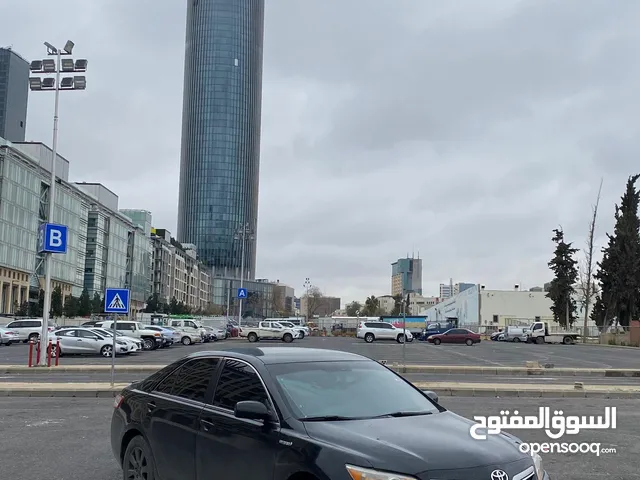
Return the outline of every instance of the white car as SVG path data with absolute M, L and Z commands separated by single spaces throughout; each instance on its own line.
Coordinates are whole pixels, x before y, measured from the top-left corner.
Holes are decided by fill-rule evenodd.
M 119 331 L 116 331 L 116 336 L 117 340 L 121 340 L 125 342 L 131 346 L 129 353 L 133 353 L 138 352 L 143 350 L 143 345 L 141 340 L 137 338 L 128 336 L 123 333 Z M 91 330 L 96 331 L 96 333 L 112 338 L 112 332 L 108 330 L 100 328 L 91 328 Z
M 280 340 L 286 343 L 289 343 L 300 336 L 299 331 L 288 328 L 278 322 L 266 321 L 260 321 L 257 326 L 242 326 L 239 330 L 240 337 L 246 338 L 251 342 L 256 342 L 262 340 Z
M 297 325 L 291 322 L 287 321 L 277 321 L 286 328 L 290 328 L 298 332 L 299 334 L 298 338 L 302 339 L 303 338 L 310 335 L 310 331 L 308 327 L 306 326 L 301 325 Z
M 393 325 L 391 323 L 379 321 L 361 321 L 358 325 L 356 335 L 357 338 L 362 338 L 368 343 L 372 343 L 377 340 L 394 340 L 399 343 L 403 343 L 405 330 L 406 332 L 406 341 L 409 342 L 413 341 L 413 336 L 410 331 L 397 328 Z
M 4 327 L 0 327 L 0 345 L 5 345 L 9 346 L 13 343 L 17 343 L 20 341 L 20 337 L 17 333 L 10 330 Z

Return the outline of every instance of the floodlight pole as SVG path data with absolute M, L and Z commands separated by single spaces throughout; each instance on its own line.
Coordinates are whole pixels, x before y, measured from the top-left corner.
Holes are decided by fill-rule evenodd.
M 61 64 L 61 49 L 56 49 L 55 53 L 56 61 L 56 69 L 55 92 L 54 109 L 53 128 L 51 173 L 50 180 L 48 213 L 47 222 L 54 223 L 55 192 L 56 190 L 56 174 L 57 152 L 58 130 L 59 98 L 60 88 L 59 88 Z M 47 365 L 47 358 L 49 317 L 51 308 L 52 293 L 51 288 L 52 260 L 52 253 L 45 251 L 44 256 L 45 282 L 44 289 L 43 319 L 40 340 L 40 356 L 38 360 L 38 365 L 43 366 Z M 55 355 L 59 355 L 58 351 Z

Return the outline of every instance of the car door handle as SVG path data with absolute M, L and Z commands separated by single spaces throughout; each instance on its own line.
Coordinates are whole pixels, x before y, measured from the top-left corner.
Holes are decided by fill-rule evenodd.
M 148 412 L 151 412 L 156 409 L 157 406 L 156 405 L 154 402 L 150 402 L 147 404 L 147 408 Z
M 215 425 L 213 422 L 207 420 L 201 419 L 200 422 L 204 431 L 208 431 L 216 426 Z

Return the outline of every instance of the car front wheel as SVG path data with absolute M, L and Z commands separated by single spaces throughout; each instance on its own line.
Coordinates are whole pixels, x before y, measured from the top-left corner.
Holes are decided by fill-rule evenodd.
M 127 446 L 123 459 L 123 478 L 134 480 L 155 480 L 155 465 L 150 448 L 142 436 L 135 436 Z
M 188 346 L 189 344 L 190 346 L 192 342 L 190 337 L 186 336 L 184 336 L 181 341 L 183 345 Z
M 474 342 L 473 341 L 472 339 L 466 339 L 466 341 L 465 342 L 467 346 L 472 346 Z
M 291 343 L 293 340 L 293 336 L 289 333 L 285 333 L 282 340 L 286 343 Z

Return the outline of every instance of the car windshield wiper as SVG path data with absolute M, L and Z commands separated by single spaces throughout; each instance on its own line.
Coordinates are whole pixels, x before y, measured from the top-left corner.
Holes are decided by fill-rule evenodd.
M 393 412 L 376 416 L 372 418 L 398 417 L 405 417 L 416 416 L 429 415 L 433 413 L 432 411 L 396 411 L 398 412 Z
M 297 419 L 303 422 L 307 421 L 311 422 L 320 421 L 338 421 L 359 420 L 365 417 L 351 417 L 335 415 L 325 415 L 327 416 L 304 417 Z

